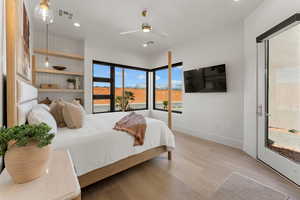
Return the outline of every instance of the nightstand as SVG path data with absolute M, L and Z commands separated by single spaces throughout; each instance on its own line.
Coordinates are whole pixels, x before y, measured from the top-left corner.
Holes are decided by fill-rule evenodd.
M 5 169 L 0 176 L 0 199 L 11 200 L 81 200 L 81 191 L 79 183 L 76 175 L 71 157 L 68 151 L 58 150 L 52 151 L 52 153 L 48 169 L 45 174 L 41 177 L 37 179 L 27 183 L 23 184 L 15 184 Z

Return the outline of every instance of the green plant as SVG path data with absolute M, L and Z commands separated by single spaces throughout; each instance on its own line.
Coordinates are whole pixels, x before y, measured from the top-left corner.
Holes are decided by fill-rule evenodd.
M 42 123 L 38 125 L 27 125 L 29 124 L 17 126 L 10 128 L 0 128 L 0 156 L 3 156 L 7 150 L 8 146 L 10 143 L 14 143 L 19 147 L 26 146 L 29 142 L 33 141 L 37 142 L 37 147 L 41 148 L 50 144 L 54 137 L 54 134 L 48 134 L 51 129 L 47 124 L 43 123 Z
M 124 94 L 124 101 L 122 96 L 117 96 L 115 100 L 116 106 L 122 109 L 123 110 L 127 111 L 130 110 L 130 101 L 134 101 L 135 99 L 134 93 L 130 91 L 125 91 Z
M 168 108 L 168 103 L 169 105 L 168 101 L 164 100 L 166 101 L 163 101 L 163 106 L 164 110 L 167 110 Z

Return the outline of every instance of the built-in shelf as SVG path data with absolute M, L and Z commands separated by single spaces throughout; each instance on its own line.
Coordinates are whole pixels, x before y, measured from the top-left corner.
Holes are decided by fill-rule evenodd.
M 41 92 L 61 92 L 66 93 L 64 92 L 73 93 L 83 93 L 83 90 L 81 89 L 45 89 L 39 88 L 38 91 Z
M 72 54 L 65 53 L 61 52 L 53 51 L 48 51 L 44 49 L 36 49 L 35 48 L 34 53 L 39 54 L 53 56 L 57 57 L 61 57 L 71 59 L 80 60 L 84 60 L 84 57 L 80 55 Z
M 62 71 L 50 69 L 37 68 L 35 71 L 39 73 L 45 73 L 54 74 L 69 75 L 79 76 L 83 76 L 83 73 L 81 72 L 76 72 Z

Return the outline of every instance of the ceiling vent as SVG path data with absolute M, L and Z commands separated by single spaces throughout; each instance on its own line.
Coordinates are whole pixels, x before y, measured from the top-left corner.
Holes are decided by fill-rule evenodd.
M 73 18 L 73 13 L 71 13 L 67 11 L 60 9 L 59 10 L 59 16 L 62 17 L 66 17 L 68 19 L 72 20 Z

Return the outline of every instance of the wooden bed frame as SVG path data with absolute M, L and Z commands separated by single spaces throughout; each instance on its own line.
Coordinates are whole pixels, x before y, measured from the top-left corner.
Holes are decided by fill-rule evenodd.
M 107 166 L 94 170 L 88 173 L 78 177 L 81 188 L 83 188 L 97 182 L 116 174 L 123 171 L 135 166 L 144 162 L 152 159 L 155 157 L 159 156 L 160 154 L 168 152 L 168 160 L 172 160 L 171 159 L 172 152 L 167 150 L 166 146 L 161 146 L 146 151 L 142 153 L 134 155 L 116 162 Z

